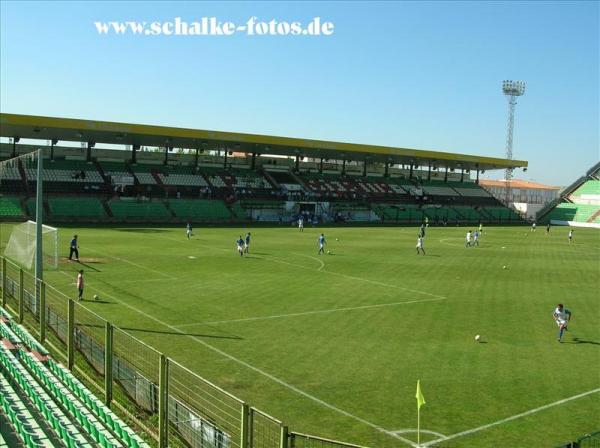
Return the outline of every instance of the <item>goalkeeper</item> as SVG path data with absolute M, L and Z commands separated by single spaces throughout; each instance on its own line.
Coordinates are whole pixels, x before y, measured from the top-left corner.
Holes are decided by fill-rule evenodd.
M 78 235 L 74 235 L 73 238 L 70 243 L 69 261 L 71 261 L 74 254 L 77 262 L 79 262 L 78 240 Z

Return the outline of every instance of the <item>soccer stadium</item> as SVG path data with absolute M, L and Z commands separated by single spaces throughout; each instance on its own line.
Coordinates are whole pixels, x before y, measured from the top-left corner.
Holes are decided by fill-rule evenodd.
M 573 2 L 548 5 L 406 2 L 147 3 L 51 2 L 28 8 L 5 0 L 0 8 L 0 447 L 263 448 L 594 448 L 600 446 L 600 172 L 597 93 L 598 55 L 587 57 L 598 45 L 583 45 L 598 29 L 598 4 Z M 501 80 L 485 68 L 505 45 L 515 53 L 502 62 L 532 80 L 530 107 L 525 81 Z M 557 92 L 555 109 L 539 92 L 551 81 L 564 78 L 565 69 L 577 74 L 566 104 Z M 170 36 L 168 22 L 154 22 L 143 37 L 126 34 L 162 17 L 161 11 L 175 12 L 178 33 L 203 23 L 205 36 Z M 529 17 L 508 37 L 494 27 L 518 11 Z M 288 20 L 305 35 L 281 35 L 286 26 L 267 28 L 269 13 Z M 227 36 L 228 26 L 211 16 L 252 25 L 247 35 Z M 531 29 L 540 29 L 540 39 L 517 40 Z M 569 16 L 559 37 L 547 30 Z M 499 105 L 491 103 L 486 92 L 492 82 Z M 24 35 L 32 23 L 38 34 Z

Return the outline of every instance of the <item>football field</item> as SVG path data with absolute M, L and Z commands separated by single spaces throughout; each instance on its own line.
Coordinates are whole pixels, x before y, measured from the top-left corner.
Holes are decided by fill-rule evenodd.
M 184 228 L 136 227 L 60 227 L 60 253 L 65 258 L 71 236 L 77 232 L 83 265 L 61 261 L 59 270 L 45 272 L 46 281 L 75 298 L 76 269 L 84 268 L 86 281 L 85 303 L 92 310 L 250 404 L 284 421 L 292 430 L 374 447 L 416 447 L 417 433 L 416 384 L 419 379 L 426 403 L 421 409 L 421 446 L 448 447 L 552 447 L 600 428 L 600 230 L 576 228 L 572 245 L 568 243 L 566 227 L 553 227 L 549 236 L 540 225 L 534 234 L 528 227 L 485 227 L 478 247 L 465 247 L 466 227 L 428 227 L 424 255 L 416 255 L 417 227 L 340 227 L 306 228 L 302 233 L 290 226 L 250 228 L 194 228 L 194 236 L 187 240 Z M 557 343 L 557 327 L 551 316 L 559 301 L 574 314 L 563 343 Z M 234 244 L 250 230 L 252 237 L 249 254 L 240 258 Z M 318 255 L 317 237 L 323 231 L 329 253 Z M 3 223 L 1 238 L 5 246 L 12 226 Z

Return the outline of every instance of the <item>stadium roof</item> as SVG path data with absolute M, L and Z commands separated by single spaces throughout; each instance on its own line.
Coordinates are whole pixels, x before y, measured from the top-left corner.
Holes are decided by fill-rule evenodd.
M 317 158 L 374 162 L 402 164 L 427 165 L 469 170 L 474 169 L 487 170 L 511 168 L 524 168 L 528 166 L 527 161 L 505 159 L 435 151 L 293 138 L 206 130 L 64 118 L 23 115 L 2 113 L 0 117 L 0 137 L 18 137 L 26 139 L 35 139 L 113 144 L 200 149 L 224 149 L 239 152 Z
M 515 179 L 511 179 L 510 184 L 511 188 L 529 189 L 552 190 L 560 190 L 562 187 L 554 186 L 550 186 L 542 184 L 535 182 Z M 479 181 L 480 185 L 492 187 L 497 187 L 506 188 L 506 180 L 500 180 L 480 179 Z

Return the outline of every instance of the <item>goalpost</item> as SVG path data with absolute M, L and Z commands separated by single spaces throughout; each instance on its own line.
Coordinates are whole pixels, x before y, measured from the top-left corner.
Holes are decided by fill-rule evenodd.
M 32 268 L 34 264 L 36 251 L 36 222 L 32 221 L 28 221 L 14 227 L 3 255 L 10 259 L 28 269 Z M 42 225 L 42 249 L 43 265 L 44 269 L 58 269 L 58 229 L 47 225 Z

